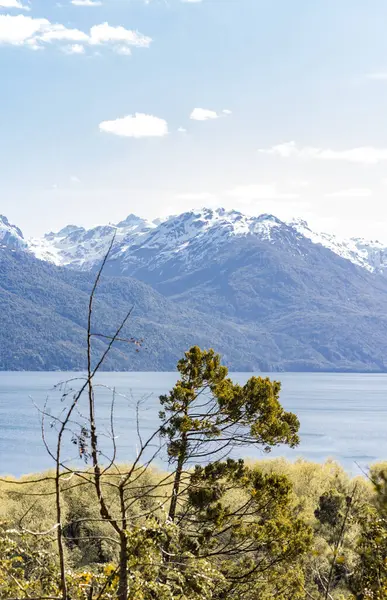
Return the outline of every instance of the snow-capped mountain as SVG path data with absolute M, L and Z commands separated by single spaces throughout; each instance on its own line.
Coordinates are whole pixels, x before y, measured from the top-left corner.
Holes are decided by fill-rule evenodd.
M 162 262 L 178 255 L 182 257 L 185 252 L 195 250 L 199 258 L 211 246 L 218 246 L 230 237 L 243 237 L 251 234 L 268 241 L 272 238 L 274 229 L 287 228 L 287 225 L 271 215 L 262 215 L 258 217 L 250 217 L 234 211 L 202 209 L 188 212 L 162 220 L 151 222 L 130 214 L 125 220 L 113 225 L 99 226 L 89 229 L 70 225 L 55 233 L 51 232 L 40 239 L 32 239 L 28 241 L 29 250 L 39 259 L 51 262 L 59 266 L 66 266 L 87 271 L 100 261 L 107 250 L 115 233 L 115 240 L 112 258 L 121 259 L 124 264 L 140 254 L 144 260 L 157 255 L 157 262 Z
M 94 274 L 90 271 L 99 264 L 114 236 L 115 242 L 99 290 L 100 309 L 95 314 L 97 330 L 110 332 L 129 306 L 134 306 L 135 316 L 129 327 L 131 334 L 143 338 L 152 350 L 128 368 L 172 369 L 181 354 L 193 343 L 213 348 L 222 353 L 227 364 L 236 370 L 287 371 L 360 371 L 387 372 L 387 319 L 385 313 L 387 278 L 379 275 L 385 266 L 383 245 L 355 239 L 343 241 L 331 235 L 315 233 L 304 221 L 285 222 L 268 213 L 254 218 L 235 211 L 202 209 L 188 212 L 151 223 L 133 215 L 115 225 L 100 226 L 89 229 L 71 225 L 40 240 L 25 241 L 19 229 L 1 218 L 0 269 L 0 369 L 66 369 L 83 368 L 84 332 L 83 325 Z M 127 368 L 117 353 L 109 368 Z
M 39 259 L 53 263 L 58 266 L 65 266 L 82 270 L 89 270 L 104 256 L 115 234 L 115 247 L 120 247 L 121 250 L 128 246 L 133 244 L 135 240 L 140 234 L 144 234 L 155 226 L 151 223 L 134 215 L 129 215 L 126 219 L 115 225 L 98 226 L 87 230 L 85 228 L 72 225 L 67 226 L 56 233 L 50 232 L 40 239 L 32 239 L 28 241 L 29 250 Z
M 4 215 L 0 215 L 0 246 L 6 247 L 10 249 L 18 249 L 27 248 L 27 244 L 20 229 L 14 225 L 10 224 L 8 220 Z
M 372 272 L 387 274 L 387 244 L 377 241 L 370 241 L 360 238 L 342 239 L 332 234 L 313 231 L 303 219 L 294 219 L 289 222 L 284 222 L 272 215 L 264 214 L 257 217 L 248 216 L 234 210 L 216 209 L 205 209 L 195 210 L 151 222 L 131 214 L 124 220 L 114 225 L 99 226 L 89 229 L 70 225 L 55 233 L 46 234 L 42 239 L 33 239 L 28 241 L 28 248 L 37 257 L 55 264 L 83 270 L 88 270 L 96 265 L 105 253 L 115 232 L 116 237 L 112 258 L 121 263 L 120 271 L 132 271 L 134 266 L 140 267 L 147 263 L 153 269 L 174 258 L 179 260 L 200 261 L 211 248 L 219 248 L 227 239 L 254 236 L 259 239 L 271 243 L 288 243 L 289 250 L 295 251 L 297 247 L 297 235 L 308 239 L 315 244 L 319 244 L 351 262 Z M 8 239 L 13 239 L 20 247 L 26 244 L 20 231 L 6 221 L 8 228 Z
M 274 242 L 280 231 L 282 238 L 290 228 L 272 215 L 263 215 L 259 217 L 250 217 L 235 211 L 203 209 L 198 211 L 192 211 L 168 218 L 156 227 L 139 235 L 132 244 L 125 244 L 115 250 L 111 258 L 119 265 L 118 269 L 123 273 L 135 274 L 137 270 L 145 267 L 150 271 L 165 269 L 167 265 L 179 263 L 181 267 L 193 269 L 197 267 L 201 267 L 206 257 L 212 255 L 232 239 L 245 238 L 251 236 L 267 242 Z
M 363 238 L 355 238 L 341 239 L 333 234 L 323 233 L 318 233 L 310 229 L 308 223 L 301 219 L 293 219 L 289 224 L 297 230 L 302 235 L 306 237 L 316 244 L 319 244 L 329 249 L 339 256 L 348 260 L 359 266 L 365 268 L 371 272 L 382 273 L 387 272 L 387 245 L 379 241 L 370 241 Z

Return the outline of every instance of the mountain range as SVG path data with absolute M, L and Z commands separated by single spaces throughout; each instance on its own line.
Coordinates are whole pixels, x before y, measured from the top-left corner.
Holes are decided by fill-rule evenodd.
M 38 258 L 59 265 L 87 271 L 98 263 L 109 245 L 113 234 L 116 233 L 115 255 L 124 256 L 136 251 L 137 247 L 148 248 L 156 247 L 164 256 L 166 251 L 179 252 L 190 245 L 206 238 L 216 244 L 227 237 L 242 237 L 251 234 L 269 241 L 271 228 L 290 226 L 301 235 L 359 266 L 363 267 L 370 271 L 382 274 L 387 271 L 387 243 L 357 237 L 342 239 L 332 234 L 313 231 L 303 219 L 294 219 L 286 223 L 281 221 L 272 215 L 261 215 L 257 217 L 246 216 L 236 211 L 202 209 L 167 218 L 163 220 L 148 221 L 132 214 L 119 223 L 99 226 L 88 229 L 73 225 L 68 225 L 56 233 L 51 232 L 40 238 L 25 239 L 20 229 L 0 215 L 0 244 L 27 249 Z
M 252 217 L 234 211 L 203 209 L 151 222 L 132 214 L 116 225 L 110 224 L 87 229 L 72 224 L 40 239 L 25 239 L 20 229 L 0 216 L 0 369 L 63 370 L 85 368 L 85 329 L 88 297 L 95 272 L 115 234 L 115 241 L 98 294 L 94 325 L 99 332 L 109 336 L 128 308 L 133 305 L 133 314 L 127 326 L 126 336 L 145 339 L 142 347 L 122 345 L 115 349 L 105 367 L 109 369 L 136 370 L 170 370 L 188 346 L 194 343 L 217 350 L 231 369 L 271 371 L 359 371 L 382 372 L 387 371 L 387 244 L 355 238 L 342 240 L 333 235 L 314 232 L 304 220 L 296 219 L 288 223 L 268 214 Z M 96 352 L 104 348 L 105 338 L 97 337 Z

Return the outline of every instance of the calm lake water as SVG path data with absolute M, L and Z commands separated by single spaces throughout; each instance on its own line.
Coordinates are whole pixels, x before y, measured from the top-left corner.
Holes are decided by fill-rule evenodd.
M 286 409 L 296 413 L 301 421 L 301 444 L 297 449 L 277 448 L 272 453 L 273 457 L 282 455 L 292 460 L 301 457 L 321 463 L 330 457 L 338 461 L 353 474 L 360 473 L 357 463 L 363 468 L 380 460 L 387 460 L 387 375 L 353 374 L 324 374 L 283 373 L 268 375 L 282 382 L 281 402 Z M 53 464 L 44 447 L 41 436 L 41 418 L 37 407 L 43 408 L 45 401 L 52 415 L 59 415 L 66 403 L 58 390 L 53 389 L 58 382 L 81 377 L 80 373 L 28 373 L 0 372 L 0 472 L 17 475 L 51 468 Z M 120 461 L 130 461 L 136 456 L 138 441 L 136 426 L 137 402 L 141 400 L 138 414 L 142 436 L 145 440 L 158 424 L 158 397 L 171 389 L 177 378 L 176 373 L 103 373 L 98 376 L 97 408 L 105 453 L 110 453 L 109 425 L 112 393 L 111 388 L 115 388 L 115 435 L 117 439 L 118 457 Z M 65 459 L 72 460 L 76 454 L 76 449 L 69 441 L 64 451 Z M 50 419 L 46 419 L 48 443 L 54 444 L 55 432 L 50 426 Z M 261 453 L 253 448 L 248 448 L 243 452 L 246 457 L 262 457 Z M 233 380 L 243 383 L 251 374 L 232 374 Z M 71 384 L 75 390 L 80 382 L 75 381 Z M 77 420 L 82 420 L 82 415 L 76 415 Z

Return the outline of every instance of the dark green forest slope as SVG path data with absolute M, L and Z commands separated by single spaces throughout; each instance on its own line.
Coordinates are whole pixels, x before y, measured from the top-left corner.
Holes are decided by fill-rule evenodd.
M 94 320 L 95 333 L 111 334 L 131 305 L 134 311 L 125 331 L 126 336 L 144 339 L 143 348 L 137 353 L 134 347 L 123 346 L 112 353 L 104 368 L 114 370 L 171 370 L 185 348 L 195 343 L 217 349 L 231 369 L 242 371 L 368 371 L 381 372 L 387 370 L 387 319 L 385 315 L 387 300 L 387 280 L 369 273 L 323 248 L 305 241 L 303 249 L 294 255 L 250 238 L 230 242 L 205 261 L 188 270 L 178 259 L 156 271 L 136 270 L 137 279 L 119 274 L 115 260 L 109 264 L 98 291 Z M 76 370 L 85 368 L 85 353 L 87 304 L 94 277 L 93 272 L 79 272 L 42 262 L 25 252 L 0 247 L 0 370 Z M 100 339 L 95 346 L 96 350 L 103 348 L 104 342 Z

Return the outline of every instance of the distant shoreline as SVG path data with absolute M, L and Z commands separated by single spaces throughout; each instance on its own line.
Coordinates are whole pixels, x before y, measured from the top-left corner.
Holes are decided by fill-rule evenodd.
M 367 375 L 387 375 L 387 370 L 383 371 L 379 370 L 354 370 L 348 369 L 326 370 L 322 369 L 318 370 L 274 370 L 270 371 L 248 370 L 234 370 L 229 367 L 229 373 L 240 374 L 260 374 L 264 375 L 287 374 L 303 374 L 307 375 L 314 374 L 327 374 L 331 375 L 336 374 Z M 27 370 L 18 369 L 14 370 L 10 369 L 0 369 L 0 373 L 75 373 L 86 374 L 86 369 L 75 369 L 65 370 L 57 369 Z M 100 369 L 100 373 L 134 374 L 137 373 L 163 373 L 168 374 L 175 373 L 175 371 L 167 370 L 152 370 L 148 369 L 140 370 L 122 370 Z

